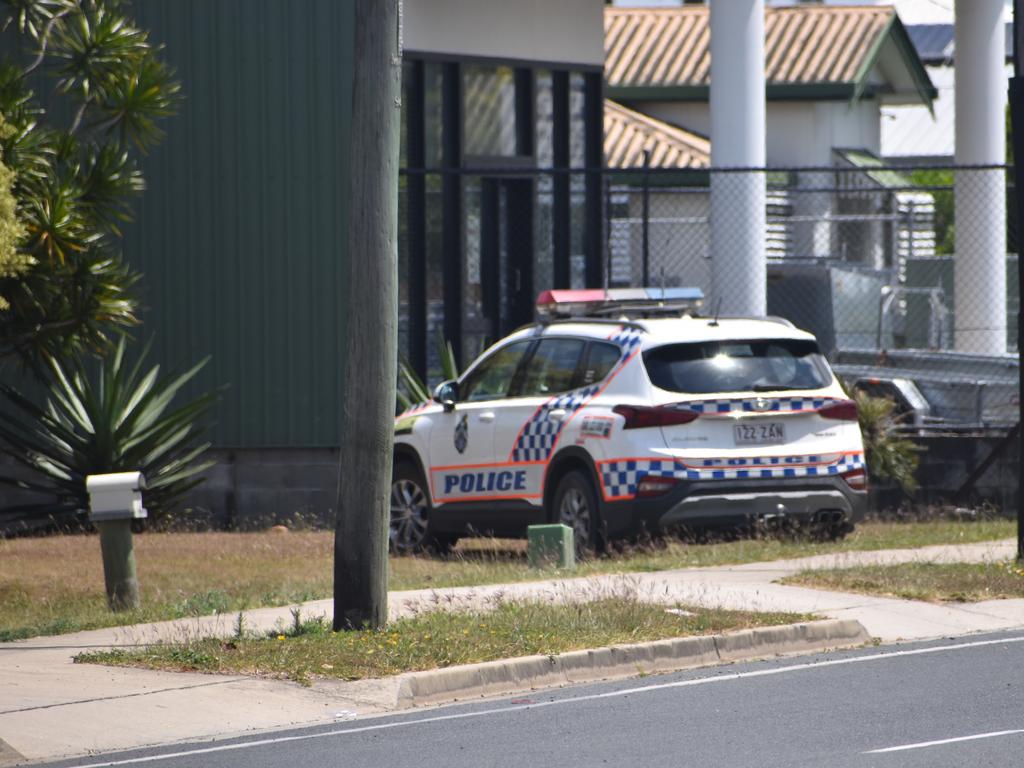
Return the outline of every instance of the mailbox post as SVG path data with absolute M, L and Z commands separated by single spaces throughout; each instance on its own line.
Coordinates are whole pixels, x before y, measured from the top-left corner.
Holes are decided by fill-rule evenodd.
M 139 591 L 133 547 L 131 526 L 132 520 L 146 518 L 147 512 L 142 505 L 141 491 L 145 486 L 145 480 L 141 472 L 121 472 L 86 476 L 86 486 L 90 499 L 90 520 L 99 531 L 108 604 L 113 612 L 139 608 Z

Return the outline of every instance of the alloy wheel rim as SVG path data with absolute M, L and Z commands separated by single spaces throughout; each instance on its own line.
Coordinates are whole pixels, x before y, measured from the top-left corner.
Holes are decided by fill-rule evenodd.
M 560 522 L 573 529 L 575 546 L 578 552 L 583 550 L 586 546 L 589 538 L 590 520 L 590 512 L 586 497 L 578 488 L 570 488 L 563 496 L 560 504 L 559 511 Z
M 390 528 L 389 537 L 394 550 L 400 552 L 410 551 L 421 545 L 426 535 L 428 506 L 425 493 L 415 482 L 405 479 L 396 481 L 392 484 L 391 499 Z

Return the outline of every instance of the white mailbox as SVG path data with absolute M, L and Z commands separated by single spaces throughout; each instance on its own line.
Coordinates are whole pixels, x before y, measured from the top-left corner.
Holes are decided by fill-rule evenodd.
M 145 480 L 142 472 L 120 472 L 86 476 L 86 486 L 90 499 L 90 519 L 95 522 L 112 520 L 146 518 L 148 513 L 142 505 L 141 491 L 145 488 Z

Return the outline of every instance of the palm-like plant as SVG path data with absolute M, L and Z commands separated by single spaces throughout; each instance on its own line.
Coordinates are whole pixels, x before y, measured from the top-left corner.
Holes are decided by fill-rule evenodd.
M 396 394 L 399 410 L 405 410 L 418 403 L 429 401 L 433 397 L 429 387 L 419 376 L 406 358 L 401 356 L 398 365 L 398 375 L 399 379 Z M 458 367 L 451 342 L 444 339 L 442 332 L 438 330 L 435 337 L 442 372 L 443 380 L 457 379 L 459 375 Z
M 0 478 L 1 482 L 58 496 L 57 510 L 81 512 L 89 508 L 84 478 L 90 474 L 139 470 L 145 475 L 144 503 L 154 516 L 169 511 L 179 496 L 201 481 L 197 474 L 213 464 L 199 459 L 210 443 L 205 442 L 202 421 L 216 400 L 216 393 L 208 393 L 172 409 L 175 394 L 206 364 L 206 359 L 180 375 L 160 377 L 159 365 L 143 373 L 145 350 L 133 365 L 125 360 L 125 342 L 123 336 L 110 358 L 100 361 L 93 376 L 81 356 L 72 356 L 67 364 L 48 358 L 49 395 L 45 406 L 37 405 L 8 386 L 0 387 L 9 407 L 0 412 L 0 437 L 4 451 L 33 472 L 35 480 Z
M 891 399 L 870 396 L 860 391 L 855 391 L 854 396 L 857 403 L 859 421 L 864 443 L 869 473 L 871 477 L 896 483 L 906 495 L 912 495 L 918 486 L 915 474 L 919 464 L 919 447 L 898 432 L 898 418 L 893 415 L 895 404 Z
M 11 190 L 17 201 L 17 216 L 26 233 L 20 246 L 33 265 L 25 272 L 0 276 L 0 295 L 10 307 L 0 315 L 0 356 L 13 354 L 38 367 L 45 357 L 107 347 L 112 333 L 136 323 L 135 276 L 122 260 L 118 248 L 121 224 L 131 219 L 131 201 L 145 186 L 135 158 L 163 139 L 159 123 L 175 111 L 181 88 L 145 32 L 131 23 L 120 0 L 1 0 L 8 10 L 1 26 L 24 43 L 23 50 L 0 57 L 0 161 L 17 175 Z M 66 104 L 70 125 L 56 125 L 30 87 L 36 71 L 53 76 L 56 86 L 47 101 Z

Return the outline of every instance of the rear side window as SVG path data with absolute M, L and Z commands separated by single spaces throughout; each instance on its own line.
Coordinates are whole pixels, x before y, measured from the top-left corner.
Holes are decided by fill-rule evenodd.
M 591 343 L 588 354 L 587 363 L 584 369 L 581 384 L 584 386 L 601 381 L 606 377 L 621 357 L 621 349 L 616 345 L 608 343 L 595 342 Z
M 660 389 L 687 394 L 710 394 L 720 392 L 797 390 L 816 389 L 826 386 L 832 381 L 832 376 L 815 342 L 789 339 L 771 339 L 671 344 L 648 350 L 642 357 L 652 383 Z

